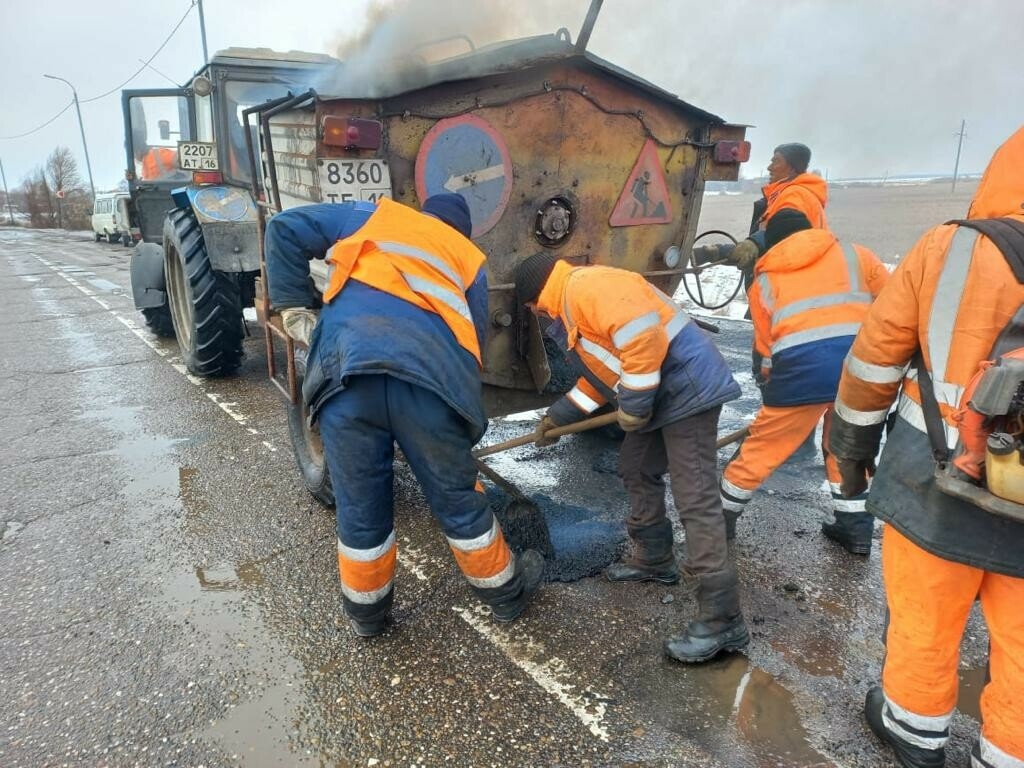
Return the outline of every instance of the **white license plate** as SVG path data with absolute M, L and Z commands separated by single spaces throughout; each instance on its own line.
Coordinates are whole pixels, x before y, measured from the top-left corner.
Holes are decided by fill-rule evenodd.
M 219 162 L 215 144 L 204 142 L 178 142 L 178 156 L 180 169 L 187 170 L 214 171 L 219 170 Z
M 322 201 L 326 203 L 337 203 L 359 201 L 377 202 L 382 198 L 392 198 L 390 171 L 386 160 L 378 159 L 358 159 L 320 158 L 318 164 Z

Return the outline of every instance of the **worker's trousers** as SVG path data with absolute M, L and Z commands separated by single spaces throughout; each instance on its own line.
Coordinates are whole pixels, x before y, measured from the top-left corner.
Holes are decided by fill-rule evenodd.
M 666 513 L 664 473 L 669 472 L 674 501 L 686 535 L 687 554 L 684 568 L 695 574 L 713 573 L 725 570 L 728 556 L 725 527 L 717 481 L 717 431 L 721 406 L 671 423 L 651 432 L 627 432 L 620 450 L 619 473 L 630 499 L 630 511 L 626 528 L 634 540 L 643 541 L 646 535 L 655 532 L 666 538 L 667 552 L 671 551 L 672 529 Z
M 430 390 L 387 375 L 357 375 L 349 377 L 346 388 L 328 399 L 319 412 L 319 424 L 336 499 L 338 563 L 345 610 L 351 617 L 369 622 L 386 614 L 392 603 L 397 550 L 393 516 L 393 463 L 395 442 L 401 448 L 447 538 L 458 565 L 476 593 L 488 603 L 503 600 L 502 588 L 513 582 L 513 558 L 477 478 L 477 471 L 472 454 L 471 428 L 460 415 Z
M 949 724 L 957 701 L 959 654 L 962 637 L 974 600 L 979 597 L 991 639 L 989 664 L 990 678 L 981 695 L 982 726 L 980 748 L 983 763 L 994 768 L 1024 768 L 1024 579 L 1001 575 L 939 558 L 914 544 L 890 525 L 884 528 L 882 553 L 883 575 L 889 612 L 882 685 L 886 702 L 883 714 L 888 729 L 913 744 L 932 749 L 944 746 L 949 737 Z
M 851 499 L 844 499 L 840 492 L 840 476 L 836 459 L 826 449 L 833 411 L 832 403 L 794 406 L 762 406 L 737 454 L 728 464 L 723 474 L 721 485 L 722 504 L 731 513 L 740 513 L 759 487 L 813 434 L 819 422 L 824 418 L 821 448 L 824 457 L 825 471 L 831 492 L 833 509 L 838 513 L 865 512 L 866 493 Z

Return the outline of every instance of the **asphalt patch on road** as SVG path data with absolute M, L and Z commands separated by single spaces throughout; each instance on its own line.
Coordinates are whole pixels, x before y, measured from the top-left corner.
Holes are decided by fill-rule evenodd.
M 625 524 L 620 511 L 611 511 L 606 515 L 599 511 L 557 501 L 544 494 L 534 494 L 527 497 L 541 512 L 547 525 L 554 554 L 546 558 L 545 580 L 549 582 L 571 582 L 600 573 L 607 566 L 618 559 L 626 544 L 627 538 Z M 515 551 L 522 551 L 524 542 L 535 539 L 539 532 L 525 532 L 518 528 L 510 528 L 503 514 L 511 498 L 495 486 L 485 485 L 485 491 L 510 546 Z

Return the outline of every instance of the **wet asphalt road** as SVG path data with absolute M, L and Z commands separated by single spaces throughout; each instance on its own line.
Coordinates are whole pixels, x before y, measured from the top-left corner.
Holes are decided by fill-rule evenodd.
M 547 585 L 522 621 L 497 627 L 473 603 L 407 469 L 399 466 L 396 493 L 399 550 L 394 630 L 372 642 L 353 637 L 340 614 L 332 517 L 305 493 L 292 459 L 282 397 L 266 378 L 259 328 L 246 341 L 245 365 L 237 378 L 203 382 L 186 377 L 173 344 L 149 335 L 131 304 L 127 248 L 93 243 L 87 235 L 0 229 L 0 766 L 264 766 L 561 765 L 884 766 L 892 763 L 861 722 L 860 704 L 880 671 L 883 610 L 878 547 L 868 560 L 852 557 L 822 539 L 817 527 L 829 506 L 820 458 L 806 450 L 774 477 L 744 515 L 735 547 L 752 641 L 747 653 L 691 669 L 663 660 L 660 640 L 692 619 L 696 606 L 682 587 L 612 585 L 599 578 Z M 488 460 L 523 488 L 613 518 L 625 513 L 625 496 L 613 472 L 614 445 L 582 435 L 541 452 L 530 446 Z M 967 766 L 987 637 L 975 615 L 963 652 L 962 714 L 954 719 L 949 766 Z M 723 412 L 722 433 L 744 422 L 756 409 L 756 392 L 749 378 L 749 327 L 725 320 L 719 341 L 742 381 L 746 397 Z M 486 443 L 533 428 L 531 421 L 496 423 Z

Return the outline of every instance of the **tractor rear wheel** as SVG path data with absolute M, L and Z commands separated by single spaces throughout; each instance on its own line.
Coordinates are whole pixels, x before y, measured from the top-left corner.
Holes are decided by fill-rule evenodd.
M 240 366 L 244 326 L 240 287 L 234 276 L 213 270 L 206 250 L 202 231 L 192 210 L 179 208 L 171 211 L 165 222 L 163 235 L 166 294 L 174 329 L 185 365 L 191 374 L 202 377 L 230 375 Z

